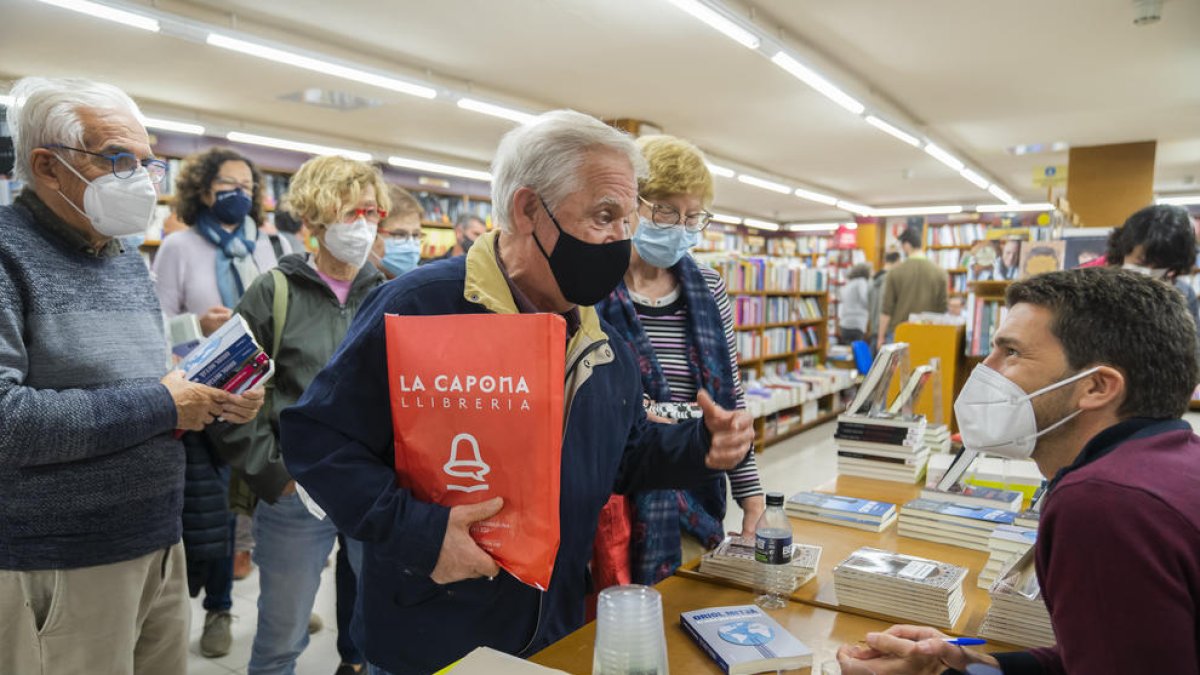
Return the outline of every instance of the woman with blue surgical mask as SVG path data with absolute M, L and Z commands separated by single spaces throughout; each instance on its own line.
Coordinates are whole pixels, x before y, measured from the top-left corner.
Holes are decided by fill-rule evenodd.
M 424 237 L 421 227 L 421 217 L 423 210 L 418 200 L 406 190 L 397 186 L 390 186 L 390 192 L 392 207 L 387 218 L 379 224 L 377 237 L 369 259 L 389 280 L 402 275 L 414 269 L 420 264 Z
M 622 283 L 596 308 L 615 331 L 612 337 L 626 340 L 637 358 L 649 411 L 664 416 L 685 410 L 703 388 L 726 410 L 746 407 L 740 378 L 731 307 L 722 278 L 717 272 L 693 259 L 688 251 L 700 241 L 712 215 L 713 181 L 701 151 L 687 141 L 669 136 L 644 136 L 637 141 L 648 164 L 649 176 L 639 181 L 638 220 L 632 235 L 632 257 Z M 597 590 L 616 583 L 653 584 L 670 575 L 680 563 L 718 545 L 724 536 L 726 480 L 743 512 L 741 534 L 752 537 L 765 504 L 753 451 L 741 464 L 700 488 L 686 491 L 660 490 L 613 498 L 605 508 L 593 569 Z

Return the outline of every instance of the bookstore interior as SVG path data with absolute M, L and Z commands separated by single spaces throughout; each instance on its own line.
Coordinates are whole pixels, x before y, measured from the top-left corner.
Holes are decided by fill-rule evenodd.
M 257 218 L 211 233 L 225 323 L 213 329 L 203 309 L 162 307 L 165 343 L 184 379 L 244 398 L 261 389 L 298 407 L 271 411 L 273 456 L 314 522 L 332 523 L 322 558 L 360 535 L 383 552 L 354 563 L 345 621 L 339 566 L 335 623 L 333 562 L 308 594 L 303 617 L 326 615 L 311 637 L 293 636 L 286 671 L 263 667 L 269 536 L 258 520 L 277 505 L 259 494 L 238 509 L 239 465 L 225 481 L 232 530 L 229 559 L 255 546 L 251 575 L 233 586 L 233 635 L 224 609 L 193 598 L 185 673 L 529 673 L 907 673 L 1200 673 L 1200 440 L 1189 434 L 1135 449 L 1190 456 L 1191 495 L 1174 498 L 1167 483 L 1127 476 L 1126 492 L 1159 495 L 1143 517 L 1125 517 L 1147 503 L 1101 509 L 1086 529 L 1099 545 L 1162 551 L 1127 584 L 1172 592 L 1170 610 L 1122 597 L 1120 621 L 1080 597 L 1106 596 L 1116 576 L 1062 566 L 1083 522 L 1066 497 L 1097 479 L 1156 424 L 1127 405 L 1098 427 L 1101 391 L 1115 379 L 1132 392 L 1131 369 L 1103 359 L 1174 325 L 1151 322 L 1136 336 L 1078 347 L 1068 324 L 1109 282 L 1173 287 L 1195 323 L 1200 280 L 1200 3 L 1195 0 L 1090 0 L 1086 3 L 796 2 L 785 0 L 446 0 L 442 2 L 185 0 L 0 0 L 0 241 L 39 217 L 24 198 L 53 172 L 20 152 L 49 152 L 63 162 L 110 161 L 118 181 L 156 170 L 156 202 L 144 228 L 122 230 L 122 254 L 140 253 L 150 288 L 172 237 L 207 227 L 186 205 L 196 156 L 224 147 L 254 169 Z M 529 304 L 499 247 L 518 223 L 513 191 L 502 189 L 503 142 L 562 108 L 587 113 L 646 152 L 651 177 L 639 179 L 634 258 L 621 286 L 565 333 L 557 314 L 498 316 Z M 633 355 L 571 351 L 595 315 L 608 339 L 637 355 L 650 424 L 696 425 L 707 444 L 752 424 L 749 458 L 721 474 L 716 538 L 696 538 L 686 523 L 698 491 L 679 490 L 680 523 L 664 541 L 645 539 L 654 490 L 574 490 L 580 461 L 580 434 L 606 435 L 624 412 L 572 433 L 592 396 L 618 396 L 572 371 L 582 360 L 593 378 Z M 346 222 L 324 226 L 303 208 L 314 160 L 330 157 L 368 168 L 383 189 L 411 194 L 421 259 L 399 272 L 378 254 L 358 257 L 329 321 L 334 339 L 298 385 L 284 346 L 289 294 L 294 316 L 312 309 L 290 271 L 270 274 L 228 303 L 222 261 L 239 270 L 241 237 L 289 234 L 324 285 L 362 222 L 379 251 L 393 251 L 386 209 L 350 203 Z M 37 327 L 51 301 L 26 296 L 28 239 L 0 251 L 0 428 L 17 419 L 58 376 L 36 373 Z M 152 153 L 94 142 L 84 122 L 24 113 L 47 86 L 87 107 L 33 78 L 78 78 L 115 85 L 135 101 Z M 378 450 L 397 479 L 378 496 L 396 512 L 369 524 L 326 484 L 312 450 L 288 452 L 301 435 Z M 420 285 L 466 253 L 466 281 L 492 250 L 514 297 L 476 317 L 345 318 L 346 310 L 447 314 L 422 305 Z M 508 514 L 461 531 L 495 571 L 440 572 L 449 547 L 413 556 L 394 552 L 415 542 L 404 503 L 450 513 L 501 495 Z M 336 367 L 366 379 L 353 362 L 384 324 L 378 365 L 385 444 L 380 449 L 320 416 L 341 391 Z M 0 572 L 87 567 L 9 551 L 69 534 L 0 524 Z M 90 238 L 105 197 L 99 172 L 78 202 L 39 187 L 33 200 Z M 1037 320 L 1071 368 L 1018 379 L 1022 331 Z M 706 189 L 646 192 L 678 168 L 649 156 L 664 134 L 698 161 Z M 342 647 L 388 608 L 368 606 L 394 595 L 396 646 Z M 691 234 L 687 251 L 655 266 L 649 230 Z M 4 656 L 21 637 L 0 618 L 0 675 L 50 663 Z M 666 573 L 639 579 L 637 559 L 651 546 L 673 547 Z M 526 641 L 495 633 L 497 604 L 521 627 L 536 595 Z M 1062 426 L 1083 433 L 1065 462 L 1044 461 Z M 348 284 L 372 264 L 389 279 L 363 301 Z M 1183 541 L 1160 546 L 1138 522 L 1170 518 Z M 602 586 L 597 561 L 614 551 L 636 562 Z M 98 628 L 61 619 L 62 643 L 42 642 L 41 657 Z M 678 409 L 651 403 L 653 377 L 659 394 L 692 377 Z M 0 481 L 38 483 L 40 474 L 0 459 Z M 672 285 L 644 294 L 635 267 L 664 271 Z M 530 258 L 571 299 L 556 255 Z M 735 364 L 736 397 L 722 386 L 716 353 Z M 348 417 L 366 415 L 371 403 L 343 392 Z M 456 635 L 423 638 L 427 629 L 404 621 L 441 623 Z M 601 249 L 590 241 L 574 260 L 586 271 Z M 1105 627 L 1149 625 L 1150 635 L 1120 636 Z M 138 636 L 127 665 L 93 672 L 138 672 Z M 597 531 L 593 552 L 567 524 Z M 0 458 L 24 437 L 0 431 Z M 512 426 L 514 410 L 532 410 L 538 422 Z M 46 146 L 19 142 L 39 122 Z M 471 586 L 473 577 L 497 578 L 495 593 Z M 181 536 L 191 556 L 186 493 Z M 736 401 L 744 417 L 726 417 L 721 401 Z M 627 453 L 665 472 L 675 464 Z M 225 644 L 209 636 L 224 615 Z M 729 313 L 721 331 L 701 322 Z M 0 504 L 1 521 L 24 517 Z M 710 295 L 689 285 L 708 276 Z M 302 395 L 310 380 L 326 397 Z M 1200 411 L 1200 387 L 1185 407 Z

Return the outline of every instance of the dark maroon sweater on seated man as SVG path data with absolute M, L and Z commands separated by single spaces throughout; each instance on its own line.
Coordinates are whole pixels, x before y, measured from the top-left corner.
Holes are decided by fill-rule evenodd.
M 1052 648 L 998 655 L 1004 675 L 1032 673 L 1086 675 L 1137 673 L 1199 674 L 1200 668 L 1200 441 L 1186 421 L 1136 418 L 1117 423 L 1092 439 L 1072 465 L 1062 470 L 1052 481 L 1042 512 L 1036 548 L 1036 569 L 1058 643 Z

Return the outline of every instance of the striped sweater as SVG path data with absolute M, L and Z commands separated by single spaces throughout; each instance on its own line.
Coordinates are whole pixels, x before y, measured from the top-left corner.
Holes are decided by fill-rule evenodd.
M 115 241 L 97 252 L 27 189 L 13 206 L 0 207 L 0 569 L 20 570 L 88 567 L 133 559 L 179 542 L 184 459 L 181 445 L 171 437 L 177 414 L 168 390 L 158 382 L 166 372 L 167 355 L 161 312 L 145 265 L 136 250 L 125 251 Z

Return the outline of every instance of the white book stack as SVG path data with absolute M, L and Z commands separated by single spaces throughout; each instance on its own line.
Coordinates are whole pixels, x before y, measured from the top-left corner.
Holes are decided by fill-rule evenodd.
M 926 423 L 923 417 L 907 420 L 895 418 L 842 415 L 838 419 L 835 441 L 838 454 L 838 473 L 911 484 L 920 481 L 924 476 L 930 452 L 925 444 Z
M 977 633 L 982 637 L 1025 647 L 1044 647 L 1054 645 L 1056 641 L 1050 618 L 1041 593 L 1038 581 L 1033 569 L 1033 556 L 1031 551 L 1023 555 L 1003 578 L 996 582 L 990 592 L 991 604 Z
M 1033 546 L 1036 540 L 1037 533 L 1036 529 L 1011 525 L 997 525 L 988 541 L 989 559 L 978 578 L 978 587 L 986 589 L 990 589 L 997 578 L 1002 574 Z
M 925 444 L 932 453 L 948 453 L 951 449 L 951 434 L 948 426 L 944 424 L 937 425 L 927 425 L 925 435 Z
M 991 508 L 924 499 L 915 499 L 901 507 L 898 523 L 898 533 L 903 536 L 988 552 L 988 543 L 994 529 L 999 525 L 1011 525 L 1015 516 L 1013 512 Z
M 857 550 L 834 569 L 835 590 L 839 605 L 856 608 L 899 619 L 937 626 L 949 629 L 956 623 L 964 608 L 963 585 L 968 569 L 941 562 L 865 547 Z
M 755 540 L 738 537 L 727 537 L 718 547 L 704 554 L 701 558 L 698 569 L 699 573 L 718 577 L 753 587 L 758 586 L 758 564 L 755 558 Z M 793 544 L 789 569 L 794 575 L 793 589 L 801 587 L 815 577 L 819 563 L 822 547 L 803 544 Z

